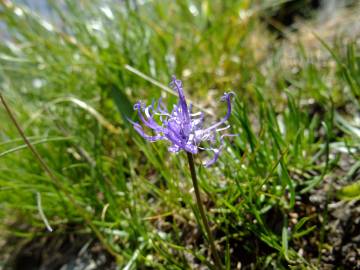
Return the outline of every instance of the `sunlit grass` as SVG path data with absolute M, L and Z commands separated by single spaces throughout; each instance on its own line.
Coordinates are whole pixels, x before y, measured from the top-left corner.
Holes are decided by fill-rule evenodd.
M 206 117 L 210 123 L 217 111 L 213 108 L 223 108 L 218 101 L 224 91 L 235 91 L 234 112 L 230 120 L 233 132 L 240 135 L 229 142 L 217 165 L 207 169 L 200 165 L 203 154 L 197 156 L 199 180 L 216 240 L 228 269 L 234 269 L 239 263 L 259 269 L 269 267 L 285 269 L 290 265 L 312 269 L 318 264 L 297 251 L 302 238 L 313 237 L 322 245 L 319 230 L 312 222 L 325 213 L 306 213 L 303 199 L 327 177 L 336 177 L 333 169 L 338 165 L 340 153 L 351 156 L 358 161 L 359 143 L 359 51 L 355 41 L 348 41 L 345 51 L 342 45 L 323 43 L 322 48 L 332 56 L 318 64 L 302 46 L 296 47 L 298 64 L 292 69 L 281 65 L 281 51 L 270 47 L 276 38 L 267 31 L 261 19 L 267 9 L 249 1 L 156 1 L 135 5 L 136 1 L 123 2 L 67 1 L 62 5 L 50 0 L 52 15 L 45 19 L 23 6 L 1 0 L 0 18 L 6 25 L 8 38 L 0 46 L 0 71 L 1 93 L 5 97 L 28 138 L 60 181 L 61 186 L 55 186 L 28 149 L 4 110 L 0 109 L 0 215 L 4 229 L 15 235 L 30 237 L 41 234 L 49 234 L 39 213 L 37 194 L 41 196 L 42 209 L 55 233 L 70 224 L 79 224 L 80 233 L 89 233 L 105 242 L 104 246 L 116 256 L 118 266 L 132 269 L 193 269 L 195 264 L 210 265 L 211 260 L 204 240 L 197 231 L 199 222 L 189 174 L 184 154 L 168 154 L 166 143 L 148 144 L 134 132 L 125 117 L 133 115 L 132 104 L 139 99 L 147 101 L 163 96 L 171 103 L 177 100 L 158 85 L 168 85 L 172 73 L 183 79 L 186 93 L 192 101 L 207 112 Z M 15 218 L 27 223 L 26 229 L 12 227 Z

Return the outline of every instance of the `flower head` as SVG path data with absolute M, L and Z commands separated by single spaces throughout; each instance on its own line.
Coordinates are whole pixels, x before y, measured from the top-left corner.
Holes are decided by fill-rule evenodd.
M 184 150 L 193 154 L 197 154 L 199 150 L 208 150 L 214 153 L 213 158 L 204 164 L 207 167 L 216 162 L 224 146 L 224 137 L 236 135 L 230 134 L 223 134 L 219 136 L 219 132 L 227 129 L 231 126 L 224 126 L 231 113 L 231 97 L 234 93 L 224 93 L 221 100 L 227 102 L 227 112 L 224 118 L 206 128 L 203 127 L 204 121 L 204 112 L 192 113 L 192 105 L 188 106 L 185 97 L 181 80 L 177 80 L 173 75 L 170 85 L 180 98 L 178 104 L 174 106 L 170 113 L 160 98 L 155 106 L 154 100 L 150 106 L 146 106 L 139 101 L 134 106 L 134 110 L 136 110 L 142 123 L 153 131 L 154 135 L 149 135 L 144 132 L 143 128 L 139 123 L 129 120 L 133 125 L 134 129 L 145 139 L 151 142 L 162 140 L 170 141 L 171 145 L 168 149 L 171 152 L 178 152 Z M 200 147 L 200 142 L 208 142 L 211 146 L 208 148 Z M 219 142 L 219 146 L 213 147 L 217 142 L 217 137 Z M 155 116 L 160 121 L 155 121 Z

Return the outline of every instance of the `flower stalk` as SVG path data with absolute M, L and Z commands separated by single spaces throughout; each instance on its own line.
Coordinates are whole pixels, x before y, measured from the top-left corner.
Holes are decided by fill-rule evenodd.
M 187 154 L 192 181 L 195 192 L 197 205 L 199 210 L 202 222 L 205 229 L 216 269 L 221 270 L 223 267 L 218 253 L 216 249 L 214 241 L 201 199 L 199 187 L 196 174 L 193 155 L 198 153 L 202 150 L 213 153 L 212 158 L 203 164 L 206 168 L 216 163 L 224 147 L 224 137 L 238 136 L 235 134 L 221 133 L 231 127 L 226 124 L 232 112 L 231 103 L 231 97 L 235 94 L 231 93 L 225 93 L 220 100 L 227 103 L 227 111 L 225 116 L 217 122 L 207 127 L 204 127 L 204 115 L 202 112 L 192 113 L 192 104 L 188 105 L 184 93 L 182 81 L 173 76 L 170 85 L 177 94 L 179 98 L 178 103 L 174 105 L 172 110 L 168 110 L 167 106 L 163 103 L 161 97 L 157 103 L 157 107 L 154 100 L 148 107 L 139 100 L 134 106 L 134 109 L 137 113 L 139 119 L 143 124 L 128 119 L 140 136 L 150 142 L 163 141 L 167 141 L 170 145 L 168 151 L 174 153 L 184 150 Z M 143 126 L 147 127 L 152 133 L 148 133 L 144 130 Z M 204 148 L 203 144 L 208 147 Z
M 188 159 L 189 167 L 191 174 L 192 181 L 196 197 L 197 204 L 203 224 L 205 228 L 208 240 L 215 265 L 218 270 L 222 269 L 222 264 L 218 253 L 216 249 L 216 248 L 208 220 L 206 216 L 204 208 L 202 202 L 198 183 L 197 178 L 194 161 L 193 154 L 186 151 Z

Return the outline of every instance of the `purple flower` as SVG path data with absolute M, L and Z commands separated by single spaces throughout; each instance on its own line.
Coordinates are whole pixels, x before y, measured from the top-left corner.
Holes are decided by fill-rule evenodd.
M 224 93 L 221 100 L 227 102 L 227 112 L 224 118 L 218 122 L 206 128 L 203 128 L 204 116 L 204 112 L 192 113 L 192 105 L 188 106 L 184 94 L 182 86 L 182 81 L 173 76 L 170 85 L 177 93 L 179 97 L 178 105 L 174 105 L 171 112 L 168 111 L 161 98 L 158 101 L 156 107 L 154 100 L 150 106 L 146 106 L 139 101 L 134 106 L 134 110 L 136 110 L 140 119 L 144 125 L 153 130 L 153 135 L 146 134 L 140 124 L 129 119 L 135 129 L 142 137 L 151 142 L 162 140 L 168 140 L 171 144 L 168 149 L 171 152 L 178 152 L 184 150 L 193 154 L 197 154 L 199 149 L 212 151 L 214 153 L 213 158 L 204 164 L 207 167 L 216 162 L 224 146 L 224 137 L 237 135 L 231 134 L 223 134 L 219 136 L 219 132 L 228 129 L 229 125 L 224 125 L 231 114 L 231 97 L 234 93 Z M 200 147 L 200 142 L 206 142 L 211 146 L 207 148 Z M 154 117 L 159 118 L 159 122 L 155 121 Z M 219 144 L 216 148 L 214 146 L 219 140 Z

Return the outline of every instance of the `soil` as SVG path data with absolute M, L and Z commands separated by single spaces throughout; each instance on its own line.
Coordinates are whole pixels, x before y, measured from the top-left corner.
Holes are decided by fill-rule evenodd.
M 4 267 L 4 270 L 79 270 L 94 270 L 98 269 L 111 270 L 117 269 L 115 262 L 111 255 L 106 252 L 98 241 L 94 239 L 88 234 L 77 233 L 68 227 L 66 232 L 57 234 L 55 229 L 55 234 L 44 232 L 43 236 L 36 237 L 30 241 L 23 243 L 20 239 L 13 237 L 8 239 L 8 243 L 17 243 L 7 263 Z
M 360 200 L 344 201 L 336 199 L 336 190 L 338 190 L 343 186 L 360 180 L 360 171 L 356 172 L 349 180 L 347 173 L 352 165 L 357 161 L 352 159 L 347 155 L 342 155 L 334 174 L 330 177 L 325 177 L 324 181 L 320 187 L 313 190 L 310 194 L 308 202 L 308 207 L 312 207 L 318 214 L 318 219 L 314 222 L 318 229 L 313 236 L 313 239 L 306 239 L 306 243 L 302 243 L 303 249 L 309 249 L 310 245 L 312 250 L 317 250 L 312 254 L 307 254 L 311 257 L 313 262 L 318 261 L 320 269 L 328 270 L 333 269 L 360 269 Z

